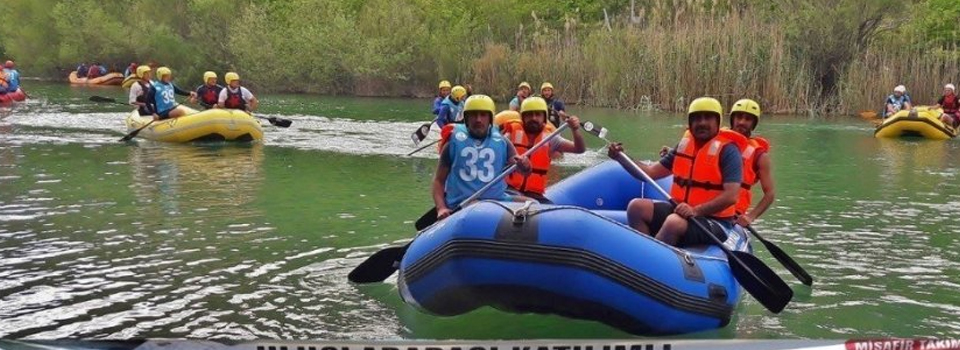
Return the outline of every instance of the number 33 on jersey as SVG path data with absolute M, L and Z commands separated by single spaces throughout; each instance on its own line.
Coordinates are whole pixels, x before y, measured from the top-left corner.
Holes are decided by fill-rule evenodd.
M 481 140 L 471 137 L 464 124 L 456 124 L 447 147 L 451 161 L 451 171 L 445 182 L 446 202 L 451 207 L 458 204 L 495 178 L 505 167 L 507 160 L 507 143 L 495 128 L 491 128 L 490 133 L 486 138 Z M 480 199 L 502 199 L 507 184 L 501 180 L 502 184 L 494 186 L 482 195 Z

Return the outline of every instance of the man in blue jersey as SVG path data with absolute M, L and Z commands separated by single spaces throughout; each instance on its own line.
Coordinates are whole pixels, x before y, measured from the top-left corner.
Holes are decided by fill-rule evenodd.
M 439 93 L 434 100 L 432 110 L 432 114 L 438 115 L 441 107 L 441 104 L 446 97 L 450 95 L 452 86 L 450 82 L 446 80 L 444 80 L 439 83 Z
M 901 110 L 910 110 L 912 106 L 912 102 L 909 95 L 906 92 L 906 87 L 902 85 L 899 85 L 895 87 L 893 94 L 889 95 L 885 102 L 883 117 L 886 118 L 896 113 Z
M 172 83 L 172 71 L 166 67 L 159 67 L 156 72 L 157 81 L 153 82 L 153 88 L 154 96 L 153 100 L 156 113 L 160 120 L 181 117 L 187 112 L 181 108 L 176 108 L 181 105 L 175 101 L 174 95 L 190 96 L 191 99 L 196 99 L 196 93 L 194 92 L 181 89 Z
M 463 123 L 462 117 L 463 102 L 468 91 L 462 86 L 458 85 L 452 88 L 450 94 L 441 102 L 435 122 L 441 128 L 450 123 Z
M 463 109 L 465 124 L 453 124 L 452 133 L 449 140 L 443 147 L 440 154 L 440 160 L 432 187 L 433 198 L 437 209 L 438 220 L 443 219 L 452 214 L 454 208 L 467 203 L 461 203 L 495 178 L 510 164 L 517 163 L 521 172 L 527 173 L 530 169 L 529 159 L 517 155 L 514 146 L 502 137 L 492 125 L 495 103 L 488 95 L 473 95 L 465 101 Z M 506 182 L 501 180 L 481 195 L 479 199 L 513 200 L 506 192 Z
M 15 63 L 11 60 L 7 60 L 4 65 L 3 71 L 6 75 L 6 80 L 8 84 L 7 90 L 5 92 L 13 93 L 17 91 L 20 87 L 20 75 L 19 71 L 15 69 Z

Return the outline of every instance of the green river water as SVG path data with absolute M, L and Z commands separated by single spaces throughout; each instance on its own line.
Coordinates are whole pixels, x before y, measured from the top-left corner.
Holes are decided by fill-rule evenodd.
M 293 119 L 291 129 L 266 126 L 262 145 L 183 145 L 148 142 L 120 143 L 126 106 L 88 102 L 89 95 L 124 98 L 120 88 L 82 88 L 27 82 L 32 101 L 0 110 L 0 338 L 118 338 L 151 337 L 219 339 L 451 339 L 616 338 L 633 337 L 601 324 L 540 315 L 516 315 L 485 308 L 463 316 L 443 318 L 424 314 L 400 301 L 394 277 L 381 284 L 352 285 L 345 275 L 372 252 L 413 237 L 412 222 L 433 205 L 428 190 L 437 157 L 432 149 L 411 157 L 403 156 L 414 147 L 408 135 L 429 115 L 429 100 L 273 95 L 261 96 L 261 115 Z M 739 305 L 731 324 L 720 330 L 679 336 L 683 338 L 842 338 L 876 336 L 960 337 L 960 175 L 960 143 L 954 141 L 879 140 L 872 137 L 872 125 L 857 118 L 764 116 L 758 132 L 772 141 L 778 200 L 755 227 L 789 253 L 817 280 L 812 288 L 801 285 L 757 243 L 758 254 L 793 287 L 797 295 L 784 312 L 774 316 L 748 295 Z M 633 158 L 653 159 L 661 145 L 675 145 L 686 119 L 677 114 L 632 112 L 572 107 L 573 113 L 608 127 L 610 140 L 621 140 Z M 565 176 L 606 159 L 602 141 L 588 136 L 589 152 L 564 158 L 557 174 Z

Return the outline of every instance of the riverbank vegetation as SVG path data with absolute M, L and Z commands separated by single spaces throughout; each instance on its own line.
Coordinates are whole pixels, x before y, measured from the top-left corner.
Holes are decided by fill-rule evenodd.
M 598 106 L 682 110 L 690 99 L 703 95 L 719 96 L 727 103 L 744 96 L 758 99 L 767 111 L 783 113 L 809 112 L 846 114 L 863 109 L 877 109 L 895 85 L 904 84 L 917 103 L 933 104 L 945 83 L 960 81 L 960 2 L 953 0 L 688 0 L 550 0 L 465 2 L 457 0 L 154 0 L 104 2 L 93 0 L 7 0 L 0 16 L 0 48 L 29 76 L 64 77 L 80 61 L 114 63 L 122 70 L 126 62 L 158 61 L 173 68 L 181 81 L 197 81 L 204 70 L 238 70 L 249 85 L 265 91 L 382 96 L 424 96 L 432 94 L 439 79 L 471 83 L 474 89 L 505 100 L 521 80 L 535 84 L 550 80 L 567 102 Z

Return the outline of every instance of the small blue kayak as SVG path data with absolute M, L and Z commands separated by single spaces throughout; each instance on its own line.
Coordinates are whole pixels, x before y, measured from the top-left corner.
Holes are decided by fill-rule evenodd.
M 720 248 L 716 246 L 672 247 L 627 226 L 624 209 L 631 199 L 639 197 L 663 200 L 658 193 L 632 177 L 615 162 L 610 161 L 582 171 L 549 188 L 546 194 L 556 205 L 481 201 L 424 230 L 411 244 L 400 265 L 399 291 L 404 300 L 428 313 L 444 316 L 460 315 L 486 305 L 509 312 L 554 314 L 574 318 L 598 321 L 637 335 L 661 335 L 680 334 L 719 328 L 728 324 L 742 293 Z M 728 237 L 724 244 L 730 249 L 751 252 L 748 237 L 737 227 L 724 227 Z M 662 185 L 669 186 L 668 178 Z

